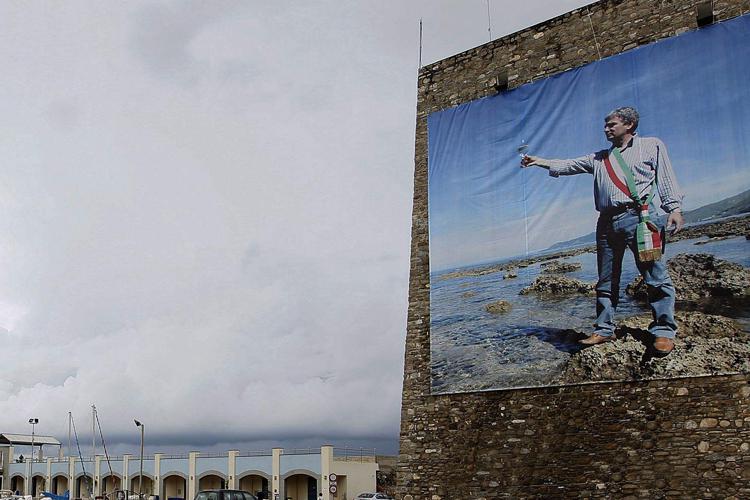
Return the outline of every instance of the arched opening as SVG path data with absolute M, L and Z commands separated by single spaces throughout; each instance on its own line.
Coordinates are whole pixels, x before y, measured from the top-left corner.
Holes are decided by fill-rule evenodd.
M 198 486 L 198 490 L 200 491 L 212 489 L 226 489 L 226 479 L 218 474 L 212 473 L 208 473 L 199 477 Z
M 137 473 L 131 476 L 130 485 L 130 490 L 136 494 L 142 493 L 146 495 L 150 495 L 153 494 L 154 488 L 154 482 L 153 478 L 145 473 L 142 476 L 142 486 L 140 483 L 141 479 L 141 475 Z
M 256 495 L 260 492 L 266 493 L 265 497 L 268 497 L 269 489 L 269 478 L 262 475 L 252 473 L 239 477 L 239 489 Z
M 122 490 L 122 481 L 119 475 L 113 473 L 102 476 L 101 481 L 101 491 L 103 495 L 111 494 L 118 490 Z
M 42 474 L 34 473 L 31 482 L 31 495 L 34 497 L 41 496 L 41 494 L 46 488 L 46 477 Z
M 20 476 L 15 476 L 11 477 L 10 485 L 10 489 L 14 492 L 18 492 L 24 495 L 25 491 L 25 477 L 18 475 Z
M 93 498 L 93 481 L 92 477 L 87 474 L 85 475 L 82 474 L 76 478 L 76 490 L 78 498 Z
M 62 474 L 53 476 L 51 488 L 52 486 L 51 492 L 58 495 L 62 495 L 69 490 L 69 484 L 67 476 Z
M 167 474 L 163 479 L 162 496 L 167 500 L 185 500 L 187 493 L 187 483 L 186 478 L 176 474 Z
M 299 474 L 294 474 L 286 478 L 284 482 L 284 491 L 285 499 L 292 500 L 317 500 L 317 479 L 310 475 L 301 473 Z

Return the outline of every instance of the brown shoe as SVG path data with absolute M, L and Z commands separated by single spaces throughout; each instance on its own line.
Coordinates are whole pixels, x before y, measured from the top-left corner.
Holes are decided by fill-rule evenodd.
M 610 336 L 603 336 L 595 333 L 585 339 L 579 341 L 580 344 L 587 345 L 595 345 L 603 343 L 608 342 L 614 341 L 616 339 L 614 334 Z
M 665 337 L 656 337 L 654 342 L 653 347 L 657 354 L 662 356 L 666 356 L 671 353 L 675 345 L 673 340 L 669 338 Z

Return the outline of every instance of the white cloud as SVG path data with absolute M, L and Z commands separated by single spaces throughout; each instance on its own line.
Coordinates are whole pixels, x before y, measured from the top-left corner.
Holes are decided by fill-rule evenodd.
M 41 418 L 37 432 L 65 437 L 67 412 L 73 411 L 82 433 L 91 403 L 97 403 L 113 448 L 132 442 L 134 415 L 146 422 L 153 442 L 200 446 L 238 441 L 282 442 L 340 438 L 389 442 L 393 453 L 397 438 L 407 302 L 417 51 L 417 18 L 425 17 L 425 63 L 484 42 L 483 5 L 415 3 L 231 2 L 9 3 L 0 4 L 0 60 L 4 60 L 1 143 L 5 163 L 0 175 L 0 337 L 4 365 L 0 393 L 0 431 L 24 432 L 29 415 Z M 493 16 L 508 32 L 584 3 L 537 1 L 518 7 L 518 16 Z

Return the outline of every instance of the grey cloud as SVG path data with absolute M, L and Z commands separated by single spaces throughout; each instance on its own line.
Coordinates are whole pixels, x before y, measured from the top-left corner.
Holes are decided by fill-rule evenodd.
M 223 62 L 217 71 L 217 75 L 220 79 L 225 80 L 246 83 L 256 79 L 261 74 L 258 68 L 249 62 L 235 60 Z
M 66 131 L 78 126 L 81 119 L 81 109 L 74 101 L 58 99 L 50 103 L 45 114 L 53 126 L 61 131 Z
M 205 2 L 194 0 L 187 2 L 174 1 L 153 3 L 143 5 L 134 17 L 131 42 L 134 51 L 149 72 L 158 77 L 185 82 L 192 82 L 200 78 L 207 68 L 207 62 L 199 60 L 190 53 L 190 44 L 200 32 L 208 26 L 232 14 L 234 10 L 241 6 L 241 1 L 219 1 Z

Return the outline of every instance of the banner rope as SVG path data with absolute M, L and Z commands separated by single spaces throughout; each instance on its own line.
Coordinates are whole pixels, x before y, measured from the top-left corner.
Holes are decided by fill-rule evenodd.
M 599 60 L 603 59 L 602 58 L 599 44 L 591 17 L 591 13 L 589 8 L 587 6 L 587 12 L 588 18 L 593 36 L 595 43 Z

